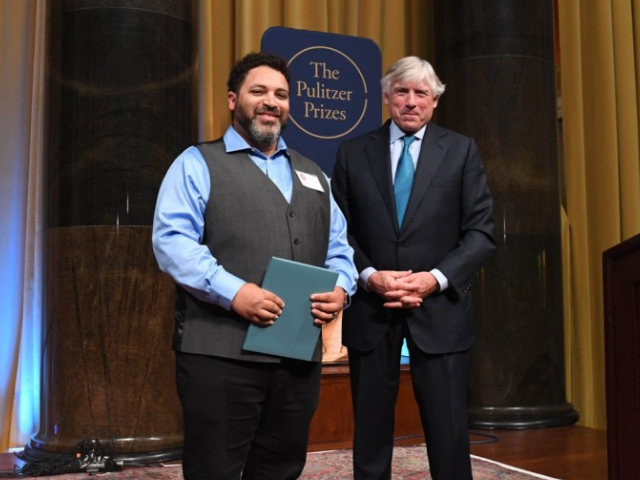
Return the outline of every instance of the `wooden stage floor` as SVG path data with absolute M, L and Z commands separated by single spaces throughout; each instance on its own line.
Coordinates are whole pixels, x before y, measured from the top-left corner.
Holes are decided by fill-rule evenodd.
M 471 450 L 472 454 L 562 480 L 607 480 L 606 432 L 578 426 L 565 426 L 548 428 L 525 430 L 473 430 L 481 435 L 471 434 L 472 445 Z M 12 453 L 1 453 L 0 458 L 0 471 L 12 470 L 16 459 Z M 398 440 L 397 445 L 416 444 L 417 438 Z M 487 435 L 495 438 L 486 438 Z
M 607 440 L 605 431 L 572 425 L 568 426 L 522 430 L 473 430 L 470 437 L 472 454 L 551 477 L 566 480 L 607 480 Z M 397 445 L 409 444 L 411 438 L 403 441 L 398 441 Z
M 471 449 L 472 454 L 555 478 L 566 480 L 607 480 L 607 440 L 605 431 L 576 426 L 565 426 L 538 429 L 498 431 L 486 430 L 476 430 L 480 433 L 494 435 L 499 439 L 494 443 L 479 444 L 473 443 Z M 482 441 L 482 437 L 472 435 L 471 442 Z

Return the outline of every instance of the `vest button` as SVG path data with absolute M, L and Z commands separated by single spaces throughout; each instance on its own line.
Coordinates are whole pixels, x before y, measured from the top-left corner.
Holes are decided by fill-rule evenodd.
M 297 239 L 294 239 L 293 243 L 296 245 L 298 245 L 300 243 L 299 239 L 295 238 Z
M 296 216 L 295 215 L 295 214 L 292 210 L 290 213 L 289 211 L 289 216 L 292 217 Z

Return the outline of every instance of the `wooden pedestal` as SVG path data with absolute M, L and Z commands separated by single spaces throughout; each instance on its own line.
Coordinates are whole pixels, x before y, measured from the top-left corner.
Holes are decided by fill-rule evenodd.
M 321 383 L 320 403 L 312 422 L 309 441 L 309 451 L 315 451 L 346 448 L 351 448 L 353 439 L 353 419 L 348 365 L 344 363 L 330 363 L 324 365 Z M 405 439 L 409 437 L 404 444 L 411 443 L 410 439 L 415 438 L 415 444 L 424 443 L 418 409 L 413 395 L 409 365 L 401 365 L 400 387 L 396 409 L 395 437 Z

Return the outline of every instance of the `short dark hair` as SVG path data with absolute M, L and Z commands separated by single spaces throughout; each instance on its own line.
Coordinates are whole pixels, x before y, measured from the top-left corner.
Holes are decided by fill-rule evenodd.
M 278 55 L 268 52 L 252 52 L 236 62 L 230 73 L 227 85 L 230 92 L 238 93 L 240 87 L 244 81 L 249 71 L 260 66 L 267 66 L 283 74 L 283 75 L 290 86 L 290 72 L 286 61 Z

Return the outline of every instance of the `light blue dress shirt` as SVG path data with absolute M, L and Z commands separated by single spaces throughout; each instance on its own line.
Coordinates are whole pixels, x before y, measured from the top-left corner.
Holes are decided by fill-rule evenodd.
M 204 212 L 210 193 L 210 174 L 204 158 L 198 149 L 192 146 L 179 155 L 167 171 L 159 192 L 154 217 L 152 242 L 155 255 L 161 270 L 171 275 L 176 282 L 199 299 L 222 307 L 229 310 L 232 300 L 245 281 L 227 271 L 219 264 L 206 245 L 201 244 L 205 228 Z M 230 126 L 223 137 L 226 152 L 246 151 L 255 164 L 276 184 L 288 202 L 292 199 L 293 183 L 287 148 L 283 138 L 279 139 L 276 152 L 268 158 L 252 147 Z M 348 245 L 345 218 L 330 194 L 331 220 L 327 258 L 325 267 L 338 273 L 338 285 L 351 295 L 355 294 L 357 274 L 353 261 L 353 249 Z
M 395 174 L 404 143 L 403 138 L 405 134 L 392 120 L 390 126 L 390 153 L 392 173 L 392 180 L 395 181 Z M 413 134 L 416 139 L 411 144 L 409 148 L 415 170 L 418 161 L 423 139 L 428 125 L 426 125 Z M 448 279 L 438 269 L 434 269 L 429 272 L 434 275 L 440 286 L 440 292 L 448 288 Z M 368 267 L 359 274 L 359 284 L 365 289 L 370 275 L 378 271 L 373 267 Z

